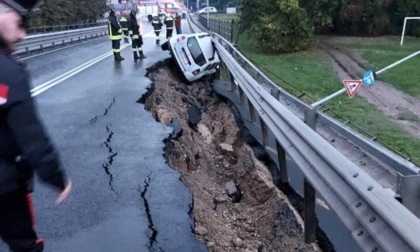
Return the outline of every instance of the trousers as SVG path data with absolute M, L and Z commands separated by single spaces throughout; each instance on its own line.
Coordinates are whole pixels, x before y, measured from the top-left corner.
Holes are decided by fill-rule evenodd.
M 35 230 L 35 219 L 31 195 L 25 190 L 20 189 L 12 192 L 0 195 L 0 237 L 9 247 L 12 252 L 42 252 L 44 249 L 43 239 L 37 237 Z

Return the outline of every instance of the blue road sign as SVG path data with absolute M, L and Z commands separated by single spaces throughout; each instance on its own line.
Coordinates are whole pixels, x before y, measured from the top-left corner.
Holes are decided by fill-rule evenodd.
M 373 86 L 375 84 L 375 80 L 374 75 L 372 71 L 368 71 L 364 73 L 363 78 L 362 80 L 364 85 L 367 86 Z

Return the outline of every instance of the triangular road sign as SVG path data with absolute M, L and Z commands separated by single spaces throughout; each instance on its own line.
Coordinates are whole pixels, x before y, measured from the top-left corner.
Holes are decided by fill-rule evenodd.
M 361 86 L 362 84 L 362 80 L 343 80 L 343 83 L 345 87 L 347 93 L 350 99 L 351 98 L 356 94 L 356 93 Z

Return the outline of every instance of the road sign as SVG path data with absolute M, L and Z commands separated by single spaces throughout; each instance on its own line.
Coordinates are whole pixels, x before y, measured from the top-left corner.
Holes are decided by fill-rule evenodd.
M 363 78 L 362 80 L 364 85 L 367 86 L 373 86 L 375 83 L 375 77 L 373 72 L 372 71 L 368 71 L 364 73 Z
M 350 99 L 351 98 L 356 94 L 356 93 L 361 86 L 362 84 L 362 80 L 343 80 L 343 83 L 345 87 L 347 93 Z

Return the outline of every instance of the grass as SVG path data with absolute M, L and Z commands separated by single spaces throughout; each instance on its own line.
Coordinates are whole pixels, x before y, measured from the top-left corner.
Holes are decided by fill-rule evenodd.
M 316 101 L 342 88 L 342 84 L 328 61 L 316 53 L 311 51 L 279 55 L 266 55 L 255 46 L 249 39 L 249 34 L 245 34 L 239 40 L 239 46 L 242 52 L 251 60 L 261 67 L 271 79 L 293 94 L 299 96 L 304 93 L 304 100 L 309 103 Z M 399 127 L 363 98 L 356 96 L 350 100 L 344 93 L 329 102 L 330 114 L 336 118 L 342 121 L 350 120 L 354 126 L 355 129 L 368 135 L 377 137 L 377 139 L 385 145 L 404 156 L 412 159 L 416 164 L 420 164 L 420 140 L 413 137 L 407 133 L 403 132 Z M 412 120 L 412 115 L 406 114 L 401 115 Z M 359 46 L 356 39 L 353 46 Z M 348 39 L 346 43 L 350 43 Z
M 382 69 L 391 64 L 411 54 L 420 50 L 420 38 L 409 37 L 405 37 L 403 46 L 400 46 L 400 36 L 386 36 L 388 37 L 372 38 L 348 37 L 336 37 L 332 40 L 338 44 L 352 50 L 367 60 L 370 68 L 376 71 Z M 379 79 L 387 82 L 399 89 L 415 97 L 420 98 L 420 76 L 419 72 L 420 66 L 420 55 L 418 55 L 413 58 L 395 67 L 384 72 L 383 74 L 379 75 Z

